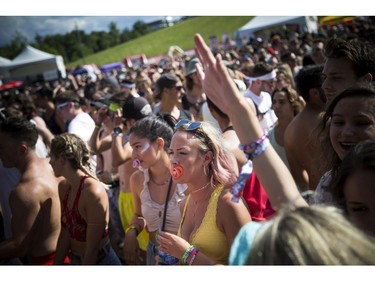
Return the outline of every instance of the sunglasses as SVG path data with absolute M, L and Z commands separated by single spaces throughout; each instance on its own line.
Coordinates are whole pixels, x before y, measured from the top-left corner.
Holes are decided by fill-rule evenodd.
M 202 123 L 198 121 L 190 122 L 189 120 L 185 119 L 178 121 L 175 126 L 176 129 L 180 129 L 183 126 L 187 125 L 187 127 L 183 129 L 190 131 L 195 130 L 201 127 Z
M 182 91 L 180 90 L 184 89 L 184 86 L 175 86 L 175 89 L 178 91 Z
M 69 104 L 69 102 L 64 102 L 66 103 L 59 104 L 55 107 L 57 108 L 55 109 L 60 110 Z

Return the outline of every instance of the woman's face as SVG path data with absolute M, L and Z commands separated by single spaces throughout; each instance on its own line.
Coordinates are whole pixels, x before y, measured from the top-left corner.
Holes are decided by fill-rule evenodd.
M 375 190 L 374 186 L 375 178 L 375 173 L 371 170 L 360 170 L 351 174 L 347 179 L 344 184 L 344 193 L 347 211 L 350 218 L 359 228 L 374 235 L 375 235 Z
M 182 176 L 175 180 L 176 182 L 181 183 L 189 183 L 193 179 L 199 178 L 204 173 L 203 166 L 204 162 L 204 158 L 198 149 L 198 146 L 200 142 L 198 139 L 194 138 L 192 134 L 184 131 L 177 131 L 172 138 L 170 147 L 169 152 L 171 160 L 171 166 L 178 165 L 182 167 L 183 171 Z
M 333 112 L 330 128 L 330 136 L 331 144 L 341 160 L 345 158 L 345 157 L 356 144 L 361 141 L 370 139 L 375 140 L 375 117 L 373 111 L 373 103 L 369 100 L 365 98 L 347 97 L 338 102 Z
M 145 169 L 151 167 L 157 160 L 157 152 L 155 149 L 155 143 L 153 144 L 146 138 L 141 138 L 135 134 L 133 132 L 129 137 L 129 142 L 132 148 L 132 156 L 133 160 L 138 159 L 140 164 L 140 167 Z
M 63 160 L 62 157 L 58 157 L 54 156 L 55 155 L 51 153 L 49 164 L 50 164 L 53 170 L 56 177 L 60 177 L 61 176 L 61 172 L 63 168 L 62 169 L 62 165 L 61 161 Z

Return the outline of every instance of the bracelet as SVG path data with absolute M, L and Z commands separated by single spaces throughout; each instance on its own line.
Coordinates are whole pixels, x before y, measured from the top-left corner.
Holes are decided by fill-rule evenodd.
M 249 160 L 253 160 L 256 156 L 260 155 L 265 152 L 265 151 L 267 147 L 270 143 L 269 139 L 268 138 L 266 139 L 251 153 L 247 154 L 247 156 Z
M 194 245 L 190 245 L 189 247 L 184 253 L 181 259 L 182 263 L 185 264 L 186 264 L 186 261 L 187 259 L 194 250 L 195 249 L 196 249 Z
M 134 229 L 136 231 L 136 235 L 138 235 L 138 231 L 136 227 L 134 225 L 130 225 L 125 231 L 125 235 L 126 234 L 131 230 Z
M 268 133 L 269 132 L 265 132 L 258 140 L 249 144 L 245 145 L 239 145 L 239 147 L 245 154 L 249 160 L 252 160 L 257 156 L 263 153 L 268 145 L 269 144 Z
M 189 263 L 189 265 L 190 267 L 193 263 L 198 253 L 199 253 L 199 249 L 195 249 L 195 251 Z

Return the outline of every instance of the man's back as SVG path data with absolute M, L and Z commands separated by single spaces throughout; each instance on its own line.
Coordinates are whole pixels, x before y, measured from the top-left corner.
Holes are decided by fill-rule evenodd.
M 12 211 L 12 226 L 13 236 L 23 247 L 24 253 L 34 258 L 42 258 L 50 255 L 55 252 L 58 238 L 60 231 L 60 225 L 61 215 L 57 184 L 57 180 L 47 159 L 37 158 L 33 158 L 28 164 L 26 170 L 22 173 L 20 182 L 12 192 L 10 196 L 10 203 Z
M 321 156 L 319 146 L 319 140 L 314 135 L 314 130 L 319 119 L 319 112 L 315 111 L 310 108 L 305 108 L 302 112 L 295 117 L 286 129 L 284 137 L 284 145 L 291 171 L 292 174 L 301 192 L 302 191 L 309 189 L 315 190 L 322 173 L 319 169 L 319 161 L 321 161 Z

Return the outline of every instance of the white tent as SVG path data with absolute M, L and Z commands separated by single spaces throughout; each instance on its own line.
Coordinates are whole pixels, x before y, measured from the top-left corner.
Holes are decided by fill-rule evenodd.
M 252 18 L 249 22 L 237 30 L 236 38 L 240 38 L 247 41 L 251 38 L 260 37 L 264 40 L 270 39 L 271 34 L 275 32 L 280 32 L 282 36 L 286 31 L 290 34 L 296 33 L 302 34 L 307 32 L 312 33 L 316 33 L 318 30 L 318 20 L 316 16 L 257 16 Z
M 66 71 L 62 56 L 58 56 L 41 51 L 30 46 L 27 46 L 17 57 L 12 60 L 10 64 L 7 64 L 2 67 L 6 69 L 13 80 L 18 80 L 30 82 L 43 80 L 48 81 L 66 77 Z

